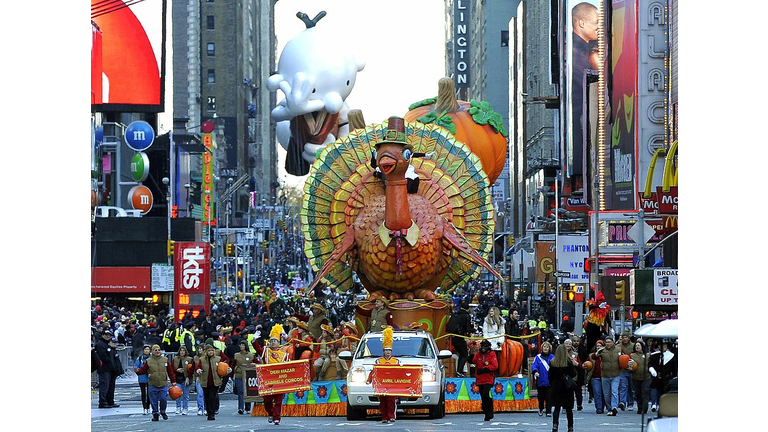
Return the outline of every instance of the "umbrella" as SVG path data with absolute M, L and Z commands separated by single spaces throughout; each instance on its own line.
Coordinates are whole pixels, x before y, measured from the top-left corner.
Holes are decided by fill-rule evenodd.
M 668 319 L 663 321 L 662 321 L 657 324 L 649 326 L 643 326 L 633 333 L 637 336 L 660 338 L 678 338 L 678 319 Z
M 651 328 L 655 326 L 655 324 L 649 323 L 647 323 L 636 329 L 634 332 L 635 335 L 642 335 Z

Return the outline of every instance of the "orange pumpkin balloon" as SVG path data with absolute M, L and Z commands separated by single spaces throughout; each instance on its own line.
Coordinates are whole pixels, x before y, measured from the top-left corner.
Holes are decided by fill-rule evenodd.
M 500 115 L 493 110 L 487 102 L 480 102 L 473 100 L 469 102 L 456 100 L 453 81 L 449 78 L 441 78 L 438 82 L 438 95 L 435 101 L 430 99 L 411 105 L 410 110 L 404 115 L 404 119 L 408 122 L 434 123 L 451 131 L 457 139 L 467 145 L 480 160 L 491 185 L 495 182 L 503 170 L 507 156 L 507 133 L 503 127 L 503 120 Z
M 524 352 L 522 343 L 511 340 L 506 340 L 502 346 L 499 361 L 498 377 L 503 377 L 515 375 L 519 373 L 524 359 Z
M 229 367 L 228 363 L 223 362 L 219 362 L 218 366 L 217 367 L 217 372 L 219 376 L 226 376 L 227 374 L 227 370 Z
M 632 358 L 628 355 L 624 354 L 619 356 L 619 364 L 621 369 L 628 369 L 629 365 L 629 360 Z
M 588 360 L 583 363 L 583 367 L 588 371 L 590 371 L 593 369 L 594 365 L 592 361 L 591 361 Z
M 181 389 L 177 386 L 174 385 L 170 387 L 168 391 L 170 396 L 172 400 L 175 400 L 182 396 L 183 393 Z

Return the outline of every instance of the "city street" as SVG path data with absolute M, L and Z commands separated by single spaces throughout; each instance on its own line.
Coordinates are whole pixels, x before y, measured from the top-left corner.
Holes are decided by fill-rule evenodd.
M 418 431 L 475 430 L 486 431 L 501 430 L 524 431 L 551 431 L 551 418 L 541 417 L 534 411 L 506 413 L 497 413 L 491 422 L 482 422 L 483 414 L 449 414 L 441 420 L 430 420 L 423 416 L 406 416 L 399 413 L 397 423 L 382 425 L 374 415 L 363 421 L 347 421 L 345 417 L 284 417 L 279 426 L 270 425 L 265 418 L 237 414 L 237 397 L 230 393 L 220 394 L 221 405 L 220 412 L 215 421 L 207 421 L 205 416 L 196 416 L 196 403 L 191 395 L 189 416 L 175 415 L 175 401 L 169 401 L 168 410 L 169 419 L 151 423 L 151 415 L 142 415 L 139 387 L 134 381 L 119 380 L 116 389 L 115 401 L 121 407 L 109 409 L 98 409 L 98 393 L 93 394 L 91 406 L 91 431 L 158 431 L 203 430 L 250 431 L 276 428 L 283 431 L 307 431 L 340 428 L 362 430 L 380 429 Z M 582 432 L 636 432 L 641 430 L 641 416 L 634 411 L 621 412 L 615 417 L 594 414 L 594 406 L 586 403 L 582 412 L 574 411 L 575 430 Z M 566 417 L 563 411 L 560 422 L 560 430 L 567 430 Z

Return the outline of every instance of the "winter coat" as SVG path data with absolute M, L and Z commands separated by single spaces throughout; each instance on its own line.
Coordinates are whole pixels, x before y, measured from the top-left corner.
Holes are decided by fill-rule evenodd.
M 550 389 L 550 400 L 553 406 L 572 407 L 574 403 L 574 391 L 566 388 L 564 379 L 564 375 L 569 375 L 575 379 L 577 375 L 575 366 L 570 361 L 566 367 L 550 367 L 549 373 Z
M 607 377 L 611 378 L 620 376 L 620 371 L 621 371 L 618 360 L 621 352 L 618 346 L 614 345 L 613 349 L 609 350 L 610 349 L 606 348 L 602 351 L 601 358 L 602 373 L 602 377 Z
M 501 346 L 505 342 L 504 331 L 504 324 L 505 322 L 503 318 L 500 318 L 500 325 L 496 326 L 495 322 L 490 325 L 487 318 L 483 320 L 483 324 L 482 328 L 483 332 L 483 336 L 487 338 L 495 336 L 499 336 L 492 339 L 488 339 L 491 344 L 491 348 L 497 350 L 501 350 Z
M 479 351 L 475 354 L 472 361 L 476 366 L 476 374 L 475 376 L 477 385 L 492 384 L 495 382 L 495 372 L 498 368 L 498 363 L 496 354 L 492 349 L 486 353 L 483 353 Z M 487 369 L 487 371 L 478 372 L 483 369 Z
M 138 357 L 137 357 L 134 363 L 134 368 L 137 370 L 141 368 L 149 357 L 149 355 L 146 355 L 142 354 Z M 149 382 L 149 378 L 147 374 L 139 375 L 137 374 L 139 384 L 140 383 L 147 383 Z
M 114 349 L 110 347 L 107 341 L 102 338 L 96 342 L 96 351 L 101 362 L 101 366 L 98 370 L 99 374 L 105 373 L 112 372 L 114 368 L 113 359 L 114 358 L 113 353 Z
M 543 387 L 550 386 L 549 373 L 549 365 L 554 357 L 554 355 L 550 353 L 549 355 L 539 354 L 536 356 L 532 365 L 531 372 L 538 372 L 537 387 Z

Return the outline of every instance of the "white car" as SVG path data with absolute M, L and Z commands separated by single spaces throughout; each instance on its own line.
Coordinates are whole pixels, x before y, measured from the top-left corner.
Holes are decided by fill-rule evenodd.
M 448 350 L 438 350 L 437 345 L 431 334 L 421 330 L 404 330 L 393 332 L 393 357 L 399 359 L 402 365 L 423 365 L 422 384 L 422 396 L 417 398 L 398 397 L 397 408 L 404 409 L 419 409 L 428 408 L 430 419 L 438 419 L 445 416 L 445 370 L 440 360 L 451 358 L 452 353 Z M 378 397 L 373 394 L 373 386 L 365 383 L 376 360 L 382 356 L 382 346 L 383 336 L 381 332 L 370 332 L 363 335 L 355 352 L 343 351 L 339 354 L 339 359 L 352 361 L 347 377 L 347 420 L 358 420 L 366 418 L 366 409 L 377 409 L 379 405 Z

